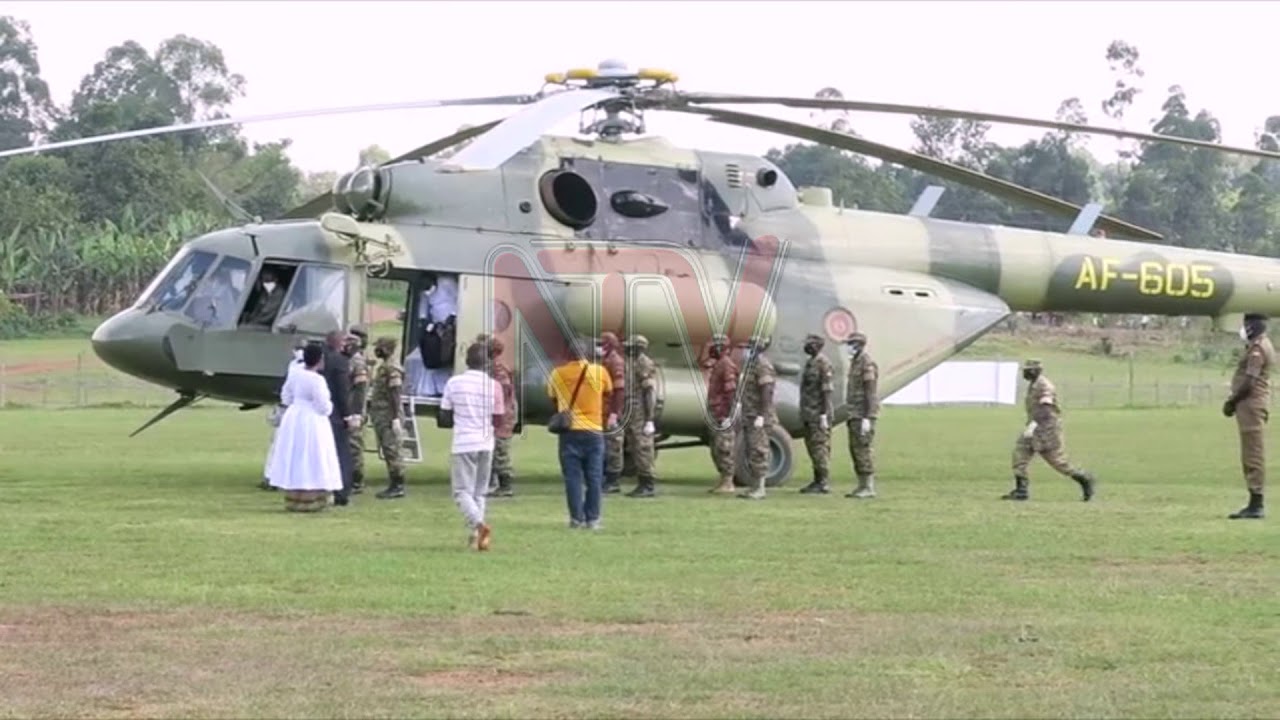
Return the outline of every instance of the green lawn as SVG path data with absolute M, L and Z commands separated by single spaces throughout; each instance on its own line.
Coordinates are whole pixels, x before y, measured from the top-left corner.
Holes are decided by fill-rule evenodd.
M 648 501 L 609 497 L 602 532 L 568 531 L 550 435 L 535 427 L 515 447 L 520 497 L 493 502 L 494 546 L 488 554 L 468 552 L 460 516 L 448 498 L 441 456 L 410 470 L 410 498 L 387 502 L 360 495 L 353 506 L 310 517 L 284 513 L 280 496 L 255 489 L 269 435 L 262 414 L 212 407 L 180 413 L 131 441 L 124 436 L 148 415 L 144 410 L 0 411 L 0 476 L 7 493 L 0 514 L 7 547 L 0 592 L 0 716 L 199 717 L 1280 717 L 1280 547 L 1272 520 L 1234 523 L 1223 518 L 1244 501 L 1233 425 L 1213 409 L 1074 411 L 1068 418 L 1068 450 L 1102 480 L 1095 503 L 1079 503 L 1075 486 L 1036 461 L 1029 504 L 997 501 L 1008 486 L 1009 445 L 1023 423 L 1018 409 L 886 409 L 880 437 L 880 498 L 870 501 L 797 495 L 809 472 L 803 460 L 791 484 L 760 504 L 710 495 L 711 462 L 702 448 L 660 455 L 661 497 Z M 847 454 L 836 452 L 840 493 L 851 487 Z M 375 485 L 386 475 L 369 454 Z M 440 449 L 445 437 L 432 433 L 425 442 Z

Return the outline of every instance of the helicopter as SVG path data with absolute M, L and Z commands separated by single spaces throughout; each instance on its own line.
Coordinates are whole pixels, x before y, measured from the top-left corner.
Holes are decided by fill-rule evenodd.
M 855 331 L 864 333 L 881 368 L 880 393 L 886 397 L 964 349 L 1015 312 L 1099 312 L 1212 317 L 1221 327 L 1247 312 L 1280 312 L 1280 265 L 1276 259 L 1156 245 L 1160 234 L 1104 214 L 1098 203 L 1081 206 L 957 165 L 832 130 L 722 107 L 752 105 L 953 117 L 1165 142 L 1280 160 L 1279 153 L 1156 134 L 963 110 L 849 100 L 677 92 L 675 73 L 607 60 L 598 66 L 548 74 L 536 94 L 424 101 L 208 120 L 77 139 L 1 152 L 0 157 L 223 125 L 412 107 L 521 106 L 516 113 L 453 133 L 378 165 L 366 165 L 339 177 L 330 191 L 273 220 L 221 229 L 186 241 L 134 303 L 96 327 L 91 344 L 101 360 L 119 371 L 177 392 L 178 398 L 132 434 L 203 398 L 239 403 L 242 411 L 276 403 L 288 355 L 300 338 L 317 339 L 364 321 L 370 278 L 403 282 L 406 288 L 399 352 L 404 363 L 422 345 L 441 286 L 455 289 L 452 342 L 436 364 L 445 375 L 464 370 L 462 349 L 481 332 L 501 338 L 517 373 L 522 424 L 544 425 L 554 411 L 543 387 L 555 356 L 608 330 L 623 338 L 644 334 L 659 371 L 658 450 L 706 445 L 712 421 L 705 408 L 708 345 L 717 332 L 739 347 L 755 336 L 772 338 L 768 352 L 779 374 L 767 486 L 783 485 L 792 473 L 792 439 L 800 434 L 799 389 L 805 335 L 820 334 L 835 371 L 834 396 L 841 405 L 849 359 L 841 344 Z M 930 218 L 944 188 L 931 185 L 903 215 L 837 207 L 828 188 L 797 188 L 780 168 L 763 157 L 678 147 L 645 131 L 645 111 L 682 113 L 851 151 L 989 192 L 1071 221 L 1063 233 Z M 580 137 L 549 135 L 548 129 L 578 112 Z M 439 398 L 416 397 L 416 413 L 433 414 Z M 279 285 L 274 306 L 261 280 L 265 273 Z M 432 156 L 470 141 L 448 159 Z

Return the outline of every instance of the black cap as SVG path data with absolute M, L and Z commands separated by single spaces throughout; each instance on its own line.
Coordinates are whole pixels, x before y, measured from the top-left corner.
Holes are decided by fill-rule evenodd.
M 1267 318 L 1264 314 L 1258 313 L 1246 313 L 1243 319 L 1247 322 L 1266 322 Z

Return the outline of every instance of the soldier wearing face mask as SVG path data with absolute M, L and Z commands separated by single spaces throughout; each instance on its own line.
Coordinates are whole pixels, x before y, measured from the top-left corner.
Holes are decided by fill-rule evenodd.
M 1265 430 L 1269 417 L 1270 390 L 1269 377 L 1275 358 L 1273 346 L 1266 334 L 1266 319 L 1262 314 L 1250 313 L 1245 315 L 1240 337 L 1246 344 L 1232 379 L 1231 394 L 1223 406 L 1223 415 L 1236 418 L 1240 440 L 1241 462 L 1249 495 L 1248 506 L 1228 516 L 1231 519 L 1261 519 L 1265 516 L 1263 498 L 1265 478 Z
M 600 364 L 604 366 L 609 373 L 613 389 L 610 406 L 607 411 L 605 468 L 602 492 L 610 494 L 617 493 L 621 490 L 620 479 L 624 465 L 624 457 L 625 429 L 618 424 L 624 409 L 624 398 L 626 394 L 626 365 L 621 345 L 616 335 L 611 332 L 604 332 L 596 349 Z
M 765 353 L 770 344 L 770 337 L 753 337 L 749 343 L 741 405 L 744 424 L 743 435 L 746 450 L 751 489 L 738 497 L 755 500 L 762 499 L 766 496 L 765 485 L 770 456 L 769 439 L 770 432 L 777 423 L 775 404 L 776 372 L 774 365 Z
M 261 283 L 261 291 L 255 308 L 246 320 L 246 324 L 260 325 L 270 327 L 281 307 L 284 299 L 284 289 L 279 283 L 275 272 L 270 268 L 264 268 L 260 275 Z
M 815 334 L 810 334 L 805 338 L 804 351 L 809 357 L 803 372 L 800 391 L 800 411 L 803 424 L 805 445 L 811 460 L 814 475 L 811 483 L 799 491 L 802 493 L 829 493 L 830 421 L 832 413 L 832 385 L 833 371 L 831 363 L 821 352 L 825 344 L 824 338 Z
M 873 443 L 879 407 L 878 390 L 878 366 L 865 350 L 867 339 L 863 333 L 858 332 L 849 337 L 846 344 L 850 357 L 846 386 L 846 403 L 849 413 L 847 424 L 849 449 L 858 481 L 857 487 L 845 497 L 851 498 L 876 498 Z
M 708 351 L 710 362 L 707 384 L 707 408 L 713 424 L 711 429 L 710 448 L 713 461 L 719 475 L 719 484 L 709 492 L 716 493 L 733 493 L 735 468 L 735 430 L 732 424 L 737 390 L 738 367 L 728 350 L 728 337 L 718 333 L 712 339 Z
M 1094 496 L 1095 479 L 1087 472 L 1071 465 L 1066 454 L 1061 414 L 1055 386 L 1043 375 L 1041 363 L 1036 360 L 1028 360 L 1023 364 L 1022 377 L 1029 382 L 1025 399 L 1027 425 L 1015 445 L 1012 464 L 1016 488 L 1002 497 L 1007 500 L 1024 501 L 1029 499 L 1027 467 L 1030 461 L 1037 453 L 1056 471 L 1073 479 L 1081 488 L 1083 501 L 1088 501 Z
M 365 351 L 367 344 L 367 333 L 361 326 L 353 326 L 350 330 L 343 347 L 343 353 L 350 359 L 351 408 L 353 413 L 358 413 L 361 417 L 361 424 L 349 431 L 349 444 L 352 457 L 352 494 L 359 494 L 363 492 L 364 482 L 364 428 L 367 423 L 367 393 L 369 384 L 368 361 Z

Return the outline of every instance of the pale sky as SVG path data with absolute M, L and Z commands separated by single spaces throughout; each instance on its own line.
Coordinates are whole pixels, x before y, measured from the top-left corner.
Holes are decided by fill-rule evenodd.
M 1268 2 L 469 2 L 5 2 L 0 11 L 30 22 L 42 70 L 56 101 L 63 104 L 109 47 L 132 38 L 152 50 L 164 39 L 181 32 L 212 41 L 224 51 L 229 67 L 247 79 L 247 94 L 231 107 L 234 115 L 373 103 L 537 92 L 546 73 L 596 65 L 603 59 L 618 57 L 634 67 L 660 67 L 679 73 L 681 90 L 810 96 L 824 86 L 835 86 L 851 99 L 932 105 L 1052 118 L 1062 99 L 1079 96 L 1093 124 L 1113 125 L 1099 107 L 1113 85 L 1104 50 L 1113 39 L 1124 39 L 1140 49 L 1144 92 L 1124 120 L 1129 129 L 1148 129 L 1171 84 L 1183 85 L 1193 112 L 1206 107 L 1220 119 L 1227 144 L 1252 146 L 1254 133 L 1280 106 L 1269 78 L 1280 4 Z M 458 129 L 514 112 L 516 108 L 476 107 L 382 112 L 245 125 L 245 136 L 260 141 L 291 137 L 294 164 L 307 171 L 352 169 L 360 149 L 375 142 L 395 155 Z M 648 130 L 680 145 L 757 153 L 789 142 L 785 137 L 719 125 L 671 113 L 649 113 Z M 857 113 L 853 124 L 865 138 L 909 148 L 914 143 L 907 117 Z M 1006 144 L 1041 135 L 1032 129 L 996 125 L 989 137 Z M 807 121 L 808 111 L 757 106 L 742 110 Z M 1098 137 L 1087 147 L 1110 160 L 1115 143 Z M 554 130 L 575 133 L 576 115 Z

